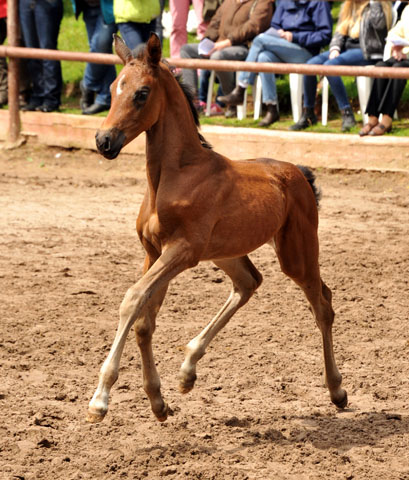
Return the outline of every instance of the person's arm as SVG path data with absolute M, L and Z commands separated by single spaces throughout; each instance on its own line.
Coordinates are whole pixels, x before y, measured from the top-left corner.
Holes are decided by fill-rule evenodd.
M 273 15 L 270 26 L 278 30 L 282 29 L 282 18 L 284 9 L 283 8 L 283 2 L 279 2 Z
M 317 1 L 315 2 L 311 2 L 309 9 L 310 9 L 312 21 L 315 26 L 315 30 L 293 32 L 292 39 L 294 42 L 305 48 L 322 47 L 330 43 L 332 32 L 332 19 L 330 7 L 328 2 Z
M 330 49 L 329 47 L 330 53 L 330 58 L 334 58 L 334 56 L 338 56 L 341 52 L 345 44 L 347 37 L 348 36 L 343 35 L 336 31 L 330 43 Z M 332 57 L 331 54 L 335 54 Z
M 226 3 L 222 3 L 222 4 L 216 11 L 216 12 L 212 18 L 210 23 L 205 32 L 205 33 L 204 37 L 208 38 L 214 42 L 216 42 L 219 36 L 219 30 L 221 18 L 223 14 L 223 12 L 226 6 Z

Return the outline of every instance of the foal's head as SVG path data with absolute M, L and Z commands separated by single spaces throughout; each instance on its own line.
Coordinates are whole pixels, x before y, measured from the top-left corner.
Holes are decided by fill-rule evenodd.
M 116 157 L 123 147 L 144 131 L 149 129 L 157 121 L 163 101 L 163 90 L 159 87 L 157 79 L 159 74 L 159 70 L 164 67 L 160 64 L 161 56 L 161 47 L 159 39 L 155 34 L 151 36 L 144 51 L 135 59 L 131 51 L 119 36 L 114 35 L 114 44 L 116 53 L 121 59 L 125 66 L 111 86 L 112 103 L 109 113 L 96 134 L 96 144 L 99 152 L 107 158 L 112 159 Z
M 109 113 L 96 134 L 96 144 L 99 152 L 107 158 L 112 159 L 118 155 L 123 147 L 143 132 L 151 129 L 164 115 L 166 105 L 181 108 L 177 115 L 186 123 L 186 117 L 190 116 L 189 111 L 193 114 L 193 124 L 199 125 L 198 115 L 193 105 L 192 96 L 186 87 L 177 82 L 167 64 L 161 60 L 161 45 L 157 34 L 151 34 L 144 50 L 135 59 L 130 50 L 119 36 L 114 35 L 114 44 L 116 52 L 123 62 L 125 66 L 111 86 L 112 103 Z M 208 146 L 200 135 L 199 136 L 203 146 Z M 179 127 L 173 119 L 175 129 Z

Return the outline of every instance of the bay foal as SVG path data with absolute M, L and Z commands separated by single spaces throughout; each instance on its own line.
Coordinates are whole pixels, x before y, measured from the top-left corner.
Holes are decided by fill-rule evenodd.
M 334 359 L 332 340 L 332 326 L 334 314 L 331 304 L 331 292 L 320 277 L 317 234 L 318 218 L 314 182 L 311 172 L 288 163 L 267 159 L 233 161 L 213 151 L 198 132 L 198 118 L 190 97 L 161 58 L 161 46 L 158 38 L 152 34 L 142 55 L 136 59 L 119 37 L 115 37 L 115 49 L 125 66 L 112 86 L 112 106 L 96 137 L 98 151 L 108 159 L 114 159 L 124 146 L 146 131 L 146 160 L 147 188 L 137 222 L 137 230 L 146 254 L 143 277 L 128 290 L 120 307 L 120 319 L 114 342 L 100 372 L 98 387 L 89 405 L 88 421 L 100 422 L 107 412 L 110 389 L 117 379 L 120 359 L 129 330 L 134 325 L 142 359 L 143 385 L 157 419 L 163 422 L 168 416 L 168 407 L 161 395 L 160 382 L 152 352 L 152 338 L 155 328 L 155 319 L 166 293 L 169 282 L 183 271 L 196 265 L 201 261 L 212 261 L 232 279 L 233 287 L 227 302 L 202 332 L 188 343 L 180 374 L 180 389 L 184 394 L 193 388 L 196 377 L 196 365 L 212 339 L 227 323 L 236 311 L 247 302 L 261 283 L 262 276 L 246 255 L 266 243 L 274 247 L 283 272 L 295 281 L 305 293 L 322 334 L 326 380 L 332 402 L 341 409 L 347 405 L 347 394 L 341 387 L 341 377 Z

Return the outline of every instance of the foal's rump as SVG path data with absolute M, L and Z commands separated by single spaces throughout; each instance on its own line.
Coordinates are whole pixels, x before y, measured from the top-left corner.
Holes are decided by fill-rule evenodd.
M 291 187 L 295 188 L 299 194 L 304 190 L 300 179 L 299 172 L 301 172 L 304 178 L 309 184 L 315 198 L 315 202 L 318 208 L 321 196 L 321 192 L 315 182 L 316 178 L 314 173 L 309 167 L 302 165 L 298 165 L 269 158 L 258 158 L 253 161 L 271 166 L 271 172 L 283 179 L 284 184 L 291 189 Z

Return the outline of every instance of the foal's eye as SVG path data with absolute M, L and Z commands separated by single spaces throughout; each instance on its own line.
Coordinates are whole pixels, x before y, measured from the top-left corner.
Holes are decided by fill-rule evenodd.
M 149 95 L 150 90 L 149 87 L 144 87 L 139 90 L 135 92 L 133 99 L 134 103 L 140 106 L 145 103 Z

